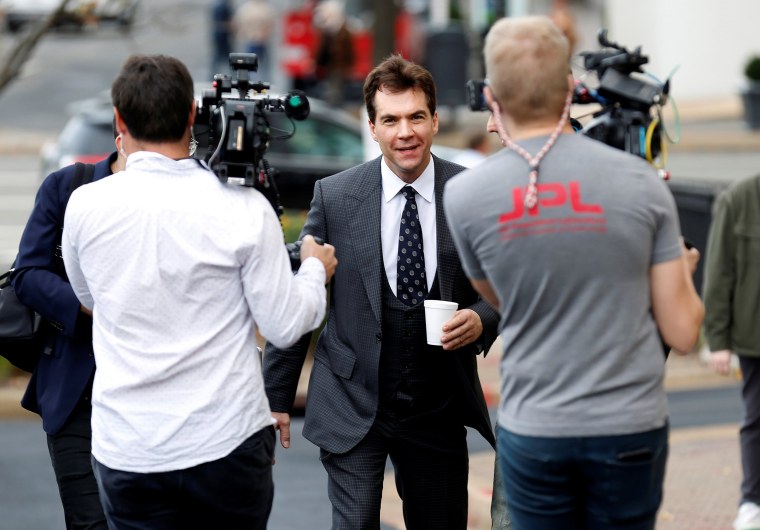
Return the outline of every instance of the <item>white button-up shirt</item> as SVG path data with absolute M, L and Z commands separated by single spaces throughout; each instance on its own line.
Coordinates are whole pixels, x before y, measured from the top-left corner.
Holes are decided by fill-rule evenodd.
M 65 264 L 74 291 L 84 306 L 93 309 L 93 342 L 97 367 L 93 391 L 92 454 L 108 468 L 143 473 L 184 469 L 226 456 L 252 434 L 273 423 L 264 389 L 255 327 L 271 342 L 284 348 L 321 323 L 325 310 L 325 269 L 315 257 L 304 261 L 297 275 L 292 275 L 281 228 L 269 202 L 255 190 L 224 184 L 194 159 L 173 160 L 156 153 L 139 152 L 130 154 L 125 171 L 77 189 L 67 207 L 62 247 Z
M 395 295 L 397 291 L 397 262 L 400 221 L 406 202 L 401 190 L 407 184 L 392 172 L 383 159 L 381 163 L 383 198 L 381 209 L 381 236 L 384 266 L 389 285 Z M 432 158 L 423 173 L 410 185 L 416 190 L 416 201 L 423 237 L 423 248 L 428 292 L 432 287 L 437 267 L 437 252 L 436 211 L 434 189 L 434 163 Z

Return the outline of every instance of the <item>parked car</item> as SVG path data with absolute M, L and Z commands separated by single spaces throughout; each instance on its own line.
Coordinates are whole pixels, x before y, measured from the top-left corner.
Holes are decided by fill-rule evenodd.
M 296 133 L 290 139 L 272 139 L 264 157 L 276 171 L 276 181 L 282 205 L 288 208 L 308 208 L 312 196 L 314 182 L 318 179 L 341 171 L 363 161 L 363 148 L 359 121 L 350 114 L 330 108 L 321 101 L 310 99 L 311 113 L 307 119 L 296 123 Z M 113 112 L 110 103 L 100 98 L 95 98 L 72 105 L 70 118 L 54 142 L 43 146 L 41 153 L 42 163 L 42 177 L 59 168 L 77 162 L 92 163 L 101 160 L 114 150 L 113 135 Z M 293 128 L 282 113 L 266 113 L 273 130 L 289 130 Z
M 134 20 L 139 0 L 70 0 L 65 11 L 55 22 L 56 27 L 72 27 L 79 28 L 88 23 L 112 23 L 123 29 L 130 28 Z M 5 27 L 11 32 L 17 32 L 27 24 L 43 19 L 55 11 L 60 4 L 60 0 L 0 0 L 0 11 L 5 22 Z
M 319 179 L 342 171 L 360 163 L 364 160 L 362 128 L 367 126 L 349 112 L 336 109 L 317 99 L 309 98 L 311 112 L 307 120 L 295 122 L 296 133 L 289 139 L 274 139 L 274 133 L 264 157 L 276 171 L 276 181 L 282 206 L 289 208 L 308 208 L 313 194 L 314 183 Z M 78 161 L 92 163 L 102 159 L 114 150 L 112 122 L 113 118 L 112 107 L 107 97 L 103 96 L 76 103 L 69 108 L 71 116 L 55 142 L 43 146 L 41 154 L 42 162 L 42 177 L 59 168 Z M 290 131 L 292 126 L 283 113 L 267 112 L 272 131 Z M 435 145 L 433 151 L 444 158 L 451 158 L 462 150 Z

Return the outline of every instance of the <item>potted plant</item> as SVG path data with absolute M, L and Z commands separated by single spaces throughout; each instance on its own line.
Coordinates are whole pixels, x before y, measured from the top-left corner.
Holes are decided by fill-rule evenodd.
M 742 92 L 742 97 L 744 108 L 745 120 L 749 127 L 755 130 L 760 129 L 760 55 L 754 55 L 745 64 L 744 72 L 747 82 L 746 89 Z

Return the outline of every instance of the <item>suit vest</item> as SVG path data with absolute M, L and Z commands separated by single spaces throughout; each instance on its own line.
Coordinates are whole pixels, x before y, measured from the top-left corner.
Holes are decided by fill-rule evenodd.
M 391 290 L 387 277 L 383 273 L 382 316 L 382 343 L 379 367 L 380 395 L 380 408 L 405 415 L 415 415 L 438 410 L 449 404 L 453 382 L 452 365 L 448 357 L 452 353 L 443 351 L 441 347 L 428 345 L 426 341 L 425 317 L 423 304 L 413 307 L 408 306 L 399 300 Z M 438 299 L 440 295 L 437 274 L 427 298 Z

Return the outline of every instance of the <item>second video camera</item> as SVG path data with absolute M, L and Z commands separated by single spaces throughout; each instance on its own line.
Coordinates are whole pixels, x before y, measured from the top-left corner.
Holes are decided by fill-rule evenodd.
M 651 162 L 660 155 L 663 138 L 662 121 L 654 116 L 652 110 L 658 109 L 667 103 L 670 81 L 660 84 L 635 75 L 643 72 L 642 66 L 648 62 L 648 57 L 642 54 L 640 47 L 631 51 L 607 38 L 607 30 L 601 29 L 598 34 L 598 41 L 604 49 L 596 52 L 583 52 L 579 55 L 584 58 L 584 68 L 590 72 L 595 72 L 598 79 L 598 86 L 594 89 L 581 82 L 576 82 L 573 98 L 575 104 L 599 104 L 602 108 L 593 114 L 592 119 L 583 125 L 571 118 L 574 126 L 581 133 L 611 146 L 642 157 Z M 485 80 L 469 80 L 466 84 L 466 95 L 469 108 L 474 111 L 488 110 L 483 93 Z

